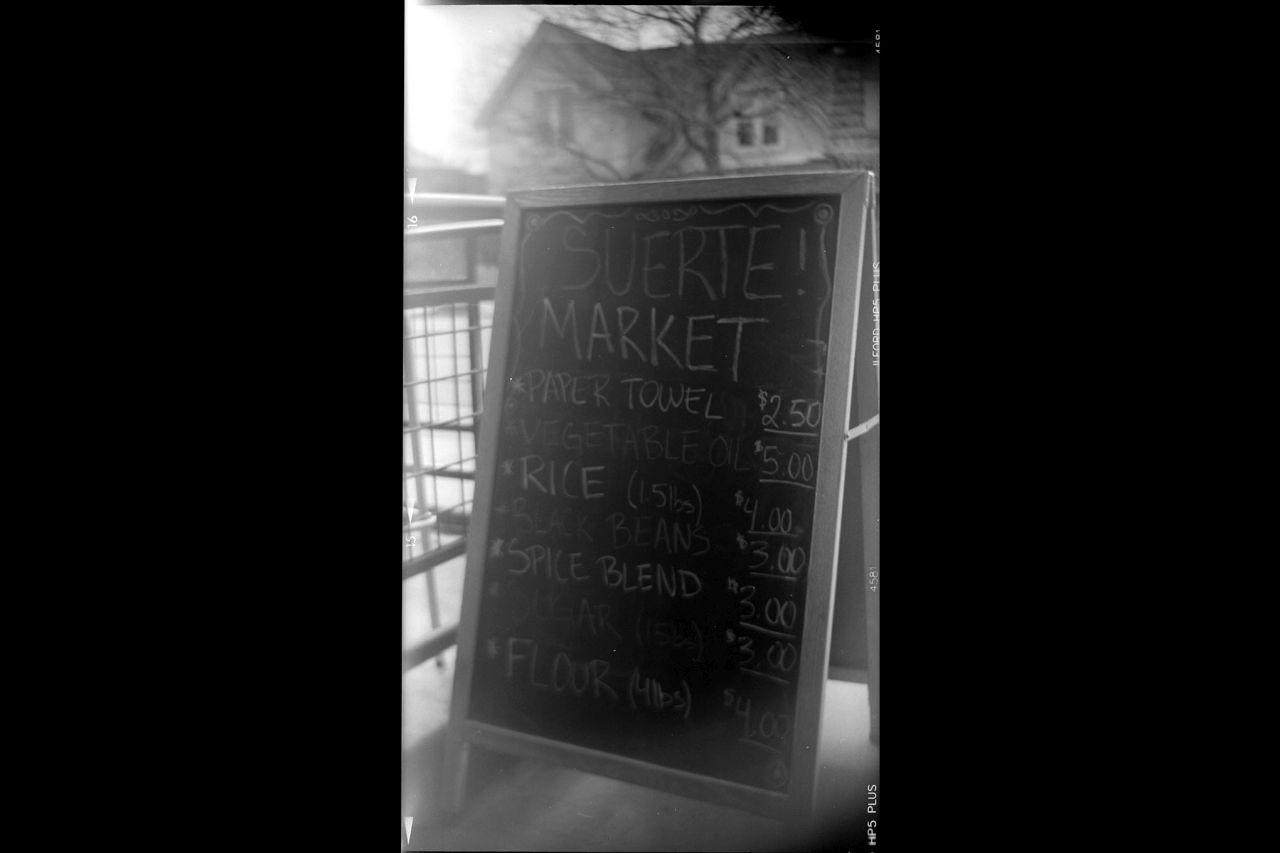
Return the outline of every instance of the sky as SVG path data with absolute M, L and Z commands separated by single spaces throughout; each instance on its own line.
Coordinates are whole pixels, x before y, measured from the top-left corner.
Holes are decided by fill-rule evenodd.
M 450 165 L 481 173 L 487 169 L 487 155 L 481 137 L 472 124 L 476 113 L 538 25 L 540 18 L 528 5 L 477 5 L 406 2 L 405 52 L 409 145 Z
M 408 145 L 447 164 L 481 174 L 488 169 L 486 140 L 474 126 L 474 118 L 542 20 L 535 4 L 498 5 L 442 3 L 431 0 L 405 0 L 405 65 L 406 69 Z M 643 27 L 635 34 L 646 48 L 668 43 L 657 30 Z M 594 37 L 609 41 L 609 35 L 596 32 Z

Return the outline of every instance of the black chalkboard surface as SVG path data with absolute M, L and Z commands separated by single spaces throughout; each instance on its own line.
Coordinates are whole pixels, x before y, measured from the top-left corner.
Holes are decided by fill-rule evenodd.
M 467 745 L 476 743 L 785 817 L 806 813 L 812 803 L 819 720 L 826 667 L 863 239 L 870 173 L 812 174 L 570 188 L 513 194 L 508 200 L 450 729 L 448 764 L 461 781 Z

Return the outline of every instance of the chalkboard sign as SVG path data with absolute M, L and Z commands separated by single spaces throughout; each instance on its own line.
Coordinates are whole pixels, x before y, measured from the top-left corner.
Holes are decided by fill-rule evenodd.
M 826 672 L 863 247 L 872 176 L 864 171 L 563 188 L 512 194 L 506 212 L 447 754 L 460 801 L 469 744 L 540 758 L 784 818 L 807 814 L 812 805 L 819 723 Z

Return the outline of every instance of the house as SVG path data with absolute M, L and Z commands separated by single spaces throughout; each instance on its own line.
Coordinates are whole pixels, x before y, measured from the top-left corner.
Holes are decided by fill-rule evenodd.
M 491 193 L 532 186 L 836 168 L 869 168 L 879 172 L 879 59 L 871 44 L 796 34 L 757 36 L 739 41 L 624 51 L 544 20 L 478 114 L 476 124 L 488 134 Z

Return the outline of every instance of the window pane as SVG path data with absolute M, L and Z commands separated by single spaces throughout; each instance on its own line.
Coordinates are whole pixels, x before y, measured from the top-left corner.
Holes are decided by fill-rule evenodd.
M 573 109 L 572 92 L 559 92 L 557 99 L 558 114 L 557 119 L 558 140 L 562 142 L 568 142 L 572 140 L 573 134 Z
M 535 94 L 535 116 L 539 135 L 543 142 L 553 142 L 554 124 L 554 117 L 552 111 L 555 103 L 550 92 L 540 91 Z
M 754 129 L 752 121 L 739 121 L 737 125 L 737 132 L 738 144 L 741 146 L 750 146 L 754 144 Z
M 779 138 L 779 133 L 777 125 L 771 122 L 763 124 L 763 145 L 774 145 L 778 144 Z

